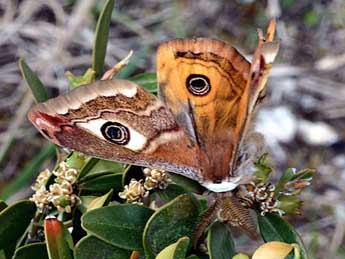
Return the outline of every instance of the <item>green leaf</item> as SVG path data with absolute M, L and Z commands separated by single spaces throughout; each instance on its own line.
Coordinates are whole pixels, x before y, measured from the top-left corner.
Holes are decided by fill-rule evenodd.
M 315 169 L 310 169 L 309 168 L 301 170 L 296 173 L 291 177 L 290 181 L 299 180 L 306 180 L 311 178 L 315 175 L 316 171 Z
M 8 206 L 4 201 L 0 200 L 0 212 L 6 208 Z
M 115 191 L 113 192 L 118 192 L 122 190 L 122 174 L 108 174 L 104 175 L 101 175 L 96 177 L 89 180 L 84 181 L 79 184 L 78 185 L 80 190 L 85 191 L 90 191 L 98 193 L 105 193 L 112 189 Z
M 94 199 L 98 198 L 98 196 L 90 195 L 83 195 L 79 197 L 81 201 L 77 206 L 81 213 L 84 214 L 87 210 L 89 206 L 89 205 Z
M 295 169 L 293 168 L 289 168 L 285 170 L 279 180 L 279 182 L 285 183 L 289 181 L 294 177 L 295 173 Z
M 15 252 L 16 247 L 16 243 L 12 243 L 3 250 L 0 250 L 0 259 L 5 259 L 12 258 Z
M 83 85 L 92 83 L 95 79 L 95 72 L 94 70 L 89 68 L 82 76 L 77 76 L 73 75 L 70 71 L 67 71 L 65 74 L 69 82 L 69 87 L 71 90 L 80 86 Z
M 126 259 L 130 258 L 131 252 L 111 245 L 93 236 L 86 236 L 80 240 L 77 244 L 75 249 L 74 254 L 75 259 L 94 259 L 98 258 L 107 259 Z
M 157 255 L 155 259 L 185 259 L 188 247 L 190 240 L 188 237 L 181 237 L 176 243 L 172 244 L 165 248 Z
M 174 184 L 169 184 L 167 188 L 163 190 L 157 189 L 156 191 L 161 199 L 165 202 L 168 202 L 174 199 L 180 195 L 186 193 L 187 191 L 182 187 L 178 185 Z
M 39 170 L 44 162 L 49 158 L 56 154 L 56 148 L 54 144 L 49 143 L 35 156 L 33 160 L 32 160 L 19 172 L 17 177 L 5 188 L 3 190 L 0 194 L 0 199 L 4 199 L 5 200 L 25 186 L 27 186 L 37 175 Z
M 127 79 L 134 82 L 145 88 L 148 92 L 155 93 L 157 93 L 157 77 L 156 73 L 140 73 L 142 74 L 138 74 Z
M 46 247 L 46 244 L 42 242 L 43 243 L 34 243 L 26 245 L 21 247 L 16 250 L 13 258 L 16 259 L 32 259 L 36 258 L 43 259 L 48 259 L 48 255 Z
M 93 210 L 88 212 L 82 216 L 82 227 L 89 233 L 106 242 L 121 248 L 132 250 L 142 250 L 142 234 L 147 221 L 154 211 L 144 206 L 128 204 L 119 204 L 121 205 L 109 206 Z
M 18 238 L 20 238 L 26 230 L 30 223 L 32 218 L 35 216 L 36 208 L 35 203 L 30 201 L 24 200 L 26 201 L 21 201 L 14 204 L 10 206 L 3 210 L 0 214 L 0 250 L 6 248 L 16 242 Z
M 92 169 L 100 160 L 96 158 L 90 157 L 89 157 L 88 161 L 86 161 L 84 165 L 81 169 L 81 170 L 77 177 L 77 180 L 81 179 L 87 175 L 89 174 L 89 173 Z
M 19 59 L 19 67 L 23 78 L 27 85 L 30 89 L 31 90 L 35 100 L 38 103 L 46 101 L 49 97 L 47 91 L 44 86 L 43 84 L 33 71 L 30 68 L 23 59 Z
M 207 243 L 208 241 L 208 250 L 210 258 L 211 259 L 225 259 L 232 258 L 235 254 L 236 253 L 235 249 L 235 245 L 231 233 L 227 227 L 227 225 L 221 222 L 215 222 L 211 227 L 209 231 L 208 232 Z
M 115 0 L 107 0 L 98 19 L 96 27 L 95 39 L 93 49 L 93 63 L 92 67 L 96 74 L 96 77 L 99 77 L 103 73 L 105 56 L 106 54 L 107 44 L 109 32 L 109 28 L 111 20 L 111 16 L 114 6 Z
M 297 215 L 300 214 L 300 209 L 303 203 L 299 198 L 294 195 L 279 195 L 278 199 L 279 201 L 279 209 L 283 210 L 285 213 L 285 215 L 289 215 L 293 214 Z
M 277 214 L 267 214 L 264 216 L 258 215 L 258 222 L 261 234 L 265 242 L 274 241 L 279 241 L 291 244 L 296 243 L 298 244 L 301 250 L 300 251 L 301 255 L 301 259 L 308 259 L 307 253 L 302 240 L 299 235 L 291 225 Z
M 45 236 L 48 253 L 50 259 L 58 259 L 62 258 L 66 259 L 73 258 L 71 249 L 70 251 L 72 241 L 72 237 L 62 223 L 58 220 L 54 218 L 49 218 L 44 221 Z
M 81 171 L 78 178 L 81 182 L 89 180 L 92 178 L 107 174 L 113 174 L 122 173 L 125 169 L 123 165 L 119 163 L 111 161 L 104 160 L 100 160 L 95 158 L 91 158 L 85 165 L 81 170 Z
M 196 181 L 178 174 L 173 173 L 169 173 L 169 177 L 173 180 L 173 182 L 182 187 L 187 191 L 200 194 L 204 192 L 205 190 L 206 189 L 202 186 Z
M 266 183 L 268 180 L 270 175 L 273 171 L 273 169 L 269 166 L 268 155 L 267 153 L 263 155 L 255 162 L 254 163 L 255 171 L 253 174 L 258 181 L 261 182 Z
M 147 258 L 153 258 L 162 250 L 169 245 L 176 242 L 180 237 L 186 236 L 192 239 L 192 234 L 199 215 L 199 205 L 197 200 L 192 195 L 185 194 L 178 197 L 172 201 L 166 204 L 154 213 L 146 225 L 143 238 L 145 254 L 146 254 Z
M 316 172 L 315 170 L 311 169 L 306 169 L 296 172 L 297 171 L 293 168 L 288 168 L 288 169 L 284 171 L 277 184 L 276 185 L 275 193 L 278 194 L 284 192 L 288 192 L 293 193 L 292 191 L 294 188 L 297 192 L 296 194 L 304 187 L 309 185 L 312 177 L 313 177 Z M 296 184 L 297 187 L 293 186 Z
M 79 170 L 81 170 L 87 162 L 89 159 L 87 156 L 79 152 L 73 151 L 75 152 L 71 152 L 70 154 L 65 160 L 66 163 L 69 168 L 73 168 Z
M 90 211 L 99 208 L 103 207 L 103 206 L 108 204 L 111 198 L 113 193 L 113 189 L 111 189 L 108 193 L 102 196 L 98 197 L 91 201 L 88 207 L 87 211 Z

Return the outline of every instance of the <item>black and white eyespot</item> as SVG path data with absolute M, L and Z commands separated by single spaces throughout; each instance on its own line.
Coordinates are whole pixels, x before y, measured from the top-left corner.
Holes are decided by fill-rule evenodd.
M 104 138 L 116 144 L 121 145 L 127 145 L 130 140 L 130 133 L 128 128 L 120 123 L 116 122 L 109 122 L 111 121 L 104 123 L 101 128 L 101 132 Z
M 120 145 L 123 147 L 136 152 L 141 151 L 147 146 L 148 140 L 146 136 L 141 133 L 136 129 L 130 125 L 130 122 L 126 123 L 121 121 L 116 121 L 108 120 L 101 118 L 91 119 L 87 121 L 77 122 L 74 124 L 81 129 L 85 130 L 89 133 L 100 138 L 101 140 L 105 140 L 113 144 Z
M 188 91 L 194 95 L 199 96 L 203 96 L 209 93 L 211 89 L 211 86 L 209 78 L 203 75 L 199 74 L 191 74 L 187 77 L 186 84 Z

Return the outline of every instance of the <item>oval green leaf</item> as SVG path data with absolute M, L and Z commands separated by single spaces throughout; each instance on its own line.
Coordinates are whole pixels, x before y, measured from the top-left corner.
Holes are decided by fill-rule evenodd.
M 274 241 L 279 241 L 291 244 L 296 243 L 300 246 L 301 259 L 308 259 L 307 253 L 301 238 L 294 228 L 285 220 L 277 214 L 267 214 L 264 216 L 258 215 L 258 223 L 260 230 L 260 232 L 265 242 Z
M 25 82 L 32 92 L 33 95 L 36 102 L 38 103 L 46 101 L 49 97 L 47 91 L 44 86 L 43 84 L 33 71 L 30 68 L 23 59 L 19 59 L 19 67 L 23 78 Z
M 99 159 L 91 157 L 89 157 L 87 161 L 85 163 L 77 177 L 77 180 L 81 179 L 87 175 L 89 174 L 89 173 L 96 164 L 98 163 Z
M 108 174 L 104 175 L 99 176 L 83 182 L 78 185 L 81 191 L 90 191 L 98 193 L 106 193 L 110 190 L 113 189 L 115 193 L 121 191 L 122 189 L 122 174 Z
M 148 92 L 155 93 L 157 92 L 157 77 L 156 73 L 140 73 L 142 74 L 138 74 L 127 79 L 134 82 L 145 88 Z
M 111 245 L 93 236 L 86 236 L 79 241 L 75 247 L 74 256 L 75 259 L 93 259 L 97 258 L 108 259 L 127 259 L 130 257 L 131 251 L 122 249 Z
M 208 250 L 210 258 L 211 259 L 226 259 L 231 258 L 236 254 L 234 241 L 230 231 L 225 223 L 219 222 L 215 222 L 211 227 L 209 231 L 208 232 L 207 240 L 208 244 Z
M 121 173 L 123 172 L 125 168 L 122 164 L 110 161 L 95 159 L 97 158 L 91 158 L 85 165 L 81 170 L 80 174 L 78 178 L 80 183 L 81 182 L 86 181 L 99 176 L 102 175 L 108 174 Z
M 205 188 L 196 181 L 181 175 L 173 173 L 169 173 L 169 177 L 173 180 L 173 182 L 182 187 L 187 191 L 200 194 L 204 192 L 205 190 Z
M 72 251 L 70 250 L 72 243 L 72 238 L 69 232 L 61 222 L 55 218 L 49 218 L 44 221 L 44 225 L 46 245 L 48 253 L 50 259 L 58 259 L 62 258 L 67 259 L 72 259 Z
M 35 216 L 36 208 L 34 202 L 29 201 L 21 201 L 14 204 L 8 207 L 1 211 L 0 216 L 0 250 L 6 248 L 16 242 L 18 238 L 20 238 L 26 230 L 31 220 Z
M 182 194 L 187 193 L 187 191 L 182 187 L 178 185 L 174 184 L 169 184 L 167 188 L 162 190 L 161 189 L 157 189 L 156 191 L 161 199 L 165 202 L 169 202 L 177 197 Z
M 90 202 L 88 207 L 87 210 L 88 211 L 90 211 L 94 209 L 100 208 L 107 205 L 109 203 L 113 193 L 113 189 L 111 189 L 108 193 L 102 196 L 96 198 Z
M 109 32 L 109 28 L 111 20 L 111 16 L 114 6 L 115 0 L 107 0 L 102 10 L 97 23 L 96 28 L 95 39 L 93 49 L 93 62 L 92 67 L 96 74 L 96 77 L 98 77 L 103 73 L 105 56 L 106 54 L 107 45 Z
M 176 243 L 172 244 L 165 248 L 157 255 L 155 259 L 185 259 L 190 239 L 187 237 L 181 237 Z
M 121 205 L 110 206 L 97 209 L 88 212 L 82 216 L 82 226 L 87 232 L 108 243 L 124 249 L 135 250 L 142 250 L 142 236 L 146 222 L 153 213 L 153 210 L 143 206 L 128 204 L 119 204 Z
M 143 240 L 145 253 L 148 258 L 154 258 L 162 250 L 166 247 L 175 242 L 180 238 L 184 236 L 191 238 L 194 228 L 199 216 L 199 205 L 197 200 L 192 195 L 184 194 L 169 202 L 154 213 L 146 225 Z
M 44 259 L 48 259 L 48 255 L 46 247 L 46 244 L 42 242 L 43 243 L 35 243 L 26 245 L 21 247 L 16 250 L 13 258 L 16 259 L 32 259 L 37 258 Z

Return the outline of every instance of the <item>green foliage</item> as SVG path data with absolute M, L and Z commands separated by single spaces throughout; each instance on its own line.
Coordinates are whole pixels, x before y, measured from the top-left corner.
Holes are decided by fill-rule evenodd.
M 165 248 L 157 255 L 156 259 L 185 259 L 189 243 L 190 242 L 188 237 L 182 237 L 175 243 L 170 245 Z
M 148 258 L 154 258 L 162 249 L 175 242 L 181 237 L 185 236 L 192 238 L 193 231 L 199 215 L 199 205 L 197 200 L 191 195 L 186 194 L 180 196 L 166 204 L 154 213 L 147 223 L 145 229 L 143 236 L 145 253 Z
M 92 67 L 95 74 L 97 78 L 103 73 L 105 56 L 106 54 L 107 45 L 109 32 L 109 27 L 111 19 L 111 15 L 114 7 L 115 0 L 107 0 L 99 17 L 96 28 L 95 38 L 93 50 L 93 63 Z
M 4 201 L 0 200 L 0 212 L 6 208 L 7 206 L 7 205 Z
M 73 75 L 70 71 L 66 72 L 66 76 L 69 82 L 69 88 L 72 89 L 85 84 L 88 84 L 94 81 L 95 80 L 96 72 L 93 70 L 89 68 L 85 73 L 85 74 L 81 76 L 77 76 Z
M 257 181 L 265 183 L 268 181 L 270 175 L 273 171 L 271 167 L 269 166 L 268 155 L 267 153 L 263 155 L 254 163 L 255 170 L 253 174 Z
M 108 243 L 121 248 L 131 250 L 142 250 L 142 245 L 141 241 L 145 225 L 147 221 L 153 213 L 152 210 L 144 206 L 127 204 L 121 204 L 97 209 L 90 211 L 83 215 L 82 220 L 82 227 L 89 233 Z
M 97 258 L 116 259 L 129 259 L 131 252 L 128 250 L 122 249 L 118 247 L 112 245 L 101 240 L 94 236 L 87 235 L 78 242 L 75 249 L 74 254 L 74 259 L 93 259 Z
M 141 73 L 143 74 L 138 74 L 129 78 L 128 79 L 140 85 L 150 92 L 155 93 L 157 92 L 157 77 L 156 73 Z
M 81 258 L 107 258 L 122 259 L 129 258 L 134 252 L 140 254 L 140 258 L 155 259 L 173 259 L 232 258 L 236 253 L 235 241 L 228 225 L 215 218 L 204 231 L 207 243 L 208 254 L 202 253 L 200 249 L 190 247 L 194 237 L 195 228 L 209 206 L 204 187 L 192 180 L 177 174 L 166 173 L 171 181 L 166 188 L 145 189 L 146 176 L 139 167 L 129 166 L 85 156 L 77 152 L 71 152 L 67 158 L 57 162 L 54 172 L 45 181 L 40 191 L 50 192 L 58 177 L 56 173 L 78 172 L 71 182 L 75 201 L 67 203 L 72 207 L 68 210 L 61 204 L 60 208 L 51 201 L 37 210 L 32 201 L 22 201 L 7 207 L 6 202 L 0 201 L 0 259 L 8 257 L 21 258 Z M 92 69 L 87 70 L 83 76 L 75 76 L 70 73 L 66 73 L 71 89 L 90 83 L 102 76 L 110 23 L 115 0 L 107 0 L 102 10 L 97 24 L 94 44 Z M 282 210 L 298 213 L 302 202 L 295 197 L 300 191 L 300 187 L 308 184 L 315 171 L 308 169 L 297 172 L 289 168 L 284 173 L 276 185 L 276 193 L 283 206 Z M 258 217 L 260 232 L 265 242 L 275 240 L 299 244 L 302 258 L 306 258 L 306 253 L 301 240 L 296 231 L 278 215 L 268 214 Z M 122 69 L 115 77 L 125 78 L 142 85 L 148 92 L 157 93 L 157 73 L 144 73 L 130 77 L 142 58 L 146 56 L 151 46 L 149 43 L 140 50 L 126 68 Z M 55 153 L 55 146 L 50 144 L 41 151 L 37 156 L 25 169 L 14 185 L 10 186 L 1 193 L 1 198 L 6 199 L 30 180 L 38 171 L 44 161 Z M 43 84 L 24 61 L 20 60 L 19 65 L 24 79 L 31 90 L 37 102 L 45 101 L 48 96 Z M 256 183 L 267 184 L 273 169 L 269 166 L 267 153 L 254 163 L 255 170 L 254 175 Z M 131 204 L 139 201 L 131 199 L 131 195 L 141 195 L 140 204 Z M 131 179 L 135 179 L 135 187 L 129 191 Z M 60 162 L 67 166 L 66 170 L 56 170 L 61 166 Z M 61 197 L 67 201 L 70 197 L 65 194 Z M 72 234 L 66 229 L 73 227 Z
M 105 174 L 107 175 L 102 175 L 80 182 L 79 187 L 81 191 L 92 191 L 98 193 L 105 193 L 111 189 L 112 189 L 118 192 L 121 191 L 122 187 L 121 183 L 122 175 L 123 174 Z
M 1 211 L 0 216 L 0 250 L 4 249 L 10 246 L 18 240 L 24 233 L 29 225 L 30 221 L 34 216 L 36 211 L 36 207 L 34 203 L 30 201 L 20 201 L 8 207 Z
M 235 254 L 235 244 L 231 233 L 227 227 L 226 224 L 219 222 L 215 222 L 210 228 L 207 239 L 208 243 L 208 247 L 210 259 L 223 259 L 232 258 Z
M 13 258 L 16 259 L 30 259 L 37 258 L 44 259 L 48 259 L 48 255 L 46 247 L 46 244 L 42 242 L 37 242 L 39 243 L 36 243 L 25 245 L 17 249 L 15 253 Z
M 307 259 L 308 257 L 302 239 L 296 231 L 289 223 L 279 216 L 275 214 L 267 214 L 263 216 L 258 215 L 258 223 L 260 230 L 260 232 L 265 242 L 274 241 L 279 241 L 291 244 L 295 243 L 299 245 L 301 255 L 301 259 Z
M 46 101 L 49 97 L 47 92 L 43 84 L 33 71 L 30 68 L 23 59 L 19 59 L 19 67 L 23 78 L 25 82 L 31 91 L 32 91 L 35 101 L 39 103 L 42 102 Z

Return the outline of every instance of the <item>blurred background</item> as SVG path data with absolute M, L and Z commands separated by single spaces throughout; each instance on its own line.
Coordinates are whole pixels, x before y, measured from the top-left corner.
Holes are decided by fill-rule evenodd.
M 235 46 L 250 59 L 257 43 L 256 28 L 266 28 L 270 17 L 277 17 L 277 33 L 281 41 L 281 48 L 269 79 L 267 97 L 256 117 L 256 128 L 265 135 L 272 165 L 276 168 L 277 175 L 287 167 L 304 168 L 317 168 L 317 173 L 312 185 L 303 194 L 304 205 L 302 215 L 288 219 L 301 234 L 312 258 L 345 258 L 345 53 L 345 0 L 339 0 L 273 0 L 259 1 L 247 0 L 225 1 L 206 0 L 192 1 L 161 1 L 155 0 L 133 1 L 117 0 L 113 14 L 106 59 L 106 67 L 112 66 L 127 55 L 130 49 L 134 49 L 134 55 L 129 66 L 121 74 L 122 78 L 142 72 L 155 71 L 155 50 L 160 42 L 171 38 L 201 36 L 221 39 Z M 64 92 L 69 88 L 64 72 L 70 71 L 79 76 L 90 67 L 95 25 L 104 1 L 87 0 L 0 0 L 0 198 L 11 202 L 31 196 L 30 185 L 41 168 L 52 167 L 56 155 L 25 117 L 34 99 L 22 80 L 18 66 L 18 59 L 23 58 L 42 80 L 52 97 Z

